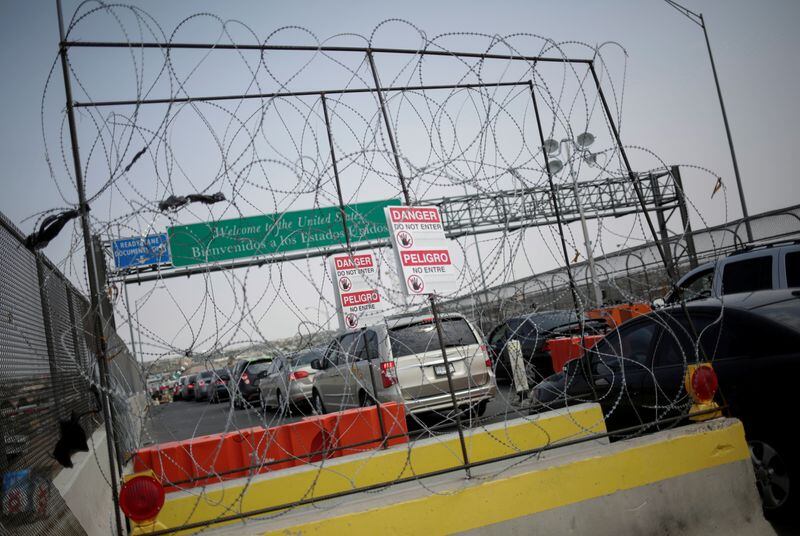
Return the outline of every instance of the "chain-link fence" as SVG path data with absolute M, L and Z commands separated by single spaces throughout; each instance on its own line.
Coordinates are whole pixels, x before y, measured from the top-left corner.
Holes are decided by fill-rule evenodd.
M 0 527 L 10 533 L 41 534 L 82 534 L 82 530 L 52 482 L 63 466 L 58 462 L 70 459 L 73 448 L 56 448 L 59 440 L 80 448 L 82 441 L 71 432 L 62 435 L 62 425 L 76 418 L 92 446 L 92 435 L 103 425 L 98 394 L 97 369 L 93 348 L 88 301 L 49 259 L 26 248 L 24 235 L 4 216 L 0 215 L 0 384 L 3 388 L 0 403 L 0 472 L 2 476 Z M 117 335 L 111 331 L 110 338 L 116 351 L 111 362 L 115 428 L 121 452 L 129 452 L 138 444 L 137 431 L 131 406 L 142 391 L 141 371 Z

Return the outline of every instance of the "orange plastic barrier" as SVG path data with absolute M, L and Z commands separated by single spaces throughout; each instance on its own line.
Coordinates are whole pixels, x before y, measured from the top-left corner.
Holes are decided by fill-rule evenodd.
M 652 307 L 648 304 L 642 303 L 629 303 L 593 309 L 586 312 L 587 317 L 594 319 L 601 319 L 605 320 L 611 329 L 615 329 L 624 322 L 640 315 L 646 314 L 652 311 Z
M 377 407 L 359 408 L 326 415 L 307 417 L 300 421 L 266 429 L 259 427 L 243 429 L 233 432 L 196 437 L 189 440 L 165 443 L 139 450 L 133 456 L 134 472 L 152 470 L 168 492 L 200 486 L 305 464 L 379 448 L 383 437 L 390 437 L 385 442 L 387 446 L 408 442 L 404 405 L 395 403 L 387 403 L 380 406 L 385 432 L 382 437 Z
M 589 349 L 605 336 L 601 335 L 586 335 L 582 338 L 581 336 L 553 338 L 547 341 L 545 349 L 550 352 L 554 370 L 556 372 L 562 371 L 565 363 L 571 360 L 581 357 L 584 353 L 585 349 Z

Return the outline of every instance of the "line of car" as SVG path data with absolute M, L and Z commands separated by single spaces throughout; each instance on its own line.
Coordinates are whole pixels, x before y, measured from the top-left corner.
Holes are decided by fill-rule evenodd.
M 410 415 L 453 409 L 453 399 L 448 385 L 452 383 L 458 410 L 472 410 L 476 416 L 481 416 L 496 393 L 493 365 L 481 332 L 461 314 L 441 314 L 442 340 L 450 371 L 446 371 L 444 356 L 433 318 L 428 316 L 409 316 L 387 319 L 384 323 L 339 335 L 326 347 L 310 349 L 285 356 L 265 357 L 238 360 L 232 369 L 209 370 L 180 378 L 175 388 L 175 399 L 216 402 L 230 397 L 236 409 L 258 405 L 263 410 L 273 410 L 288 414 L 297 411 L 324 413 L 386 402 L 402 403 Z
M 689 364 L 710 361 L 719 377 L 719 396 L 729 415 L 742 419 L 750 444 L 759 488 L 768 512 L 786 511 L 800 493 L 789 493 L 800 468 L 800 461 L 791 456 L 795 445 L 785 409 L 792 404 L 793 382 L 800 369 L 800 244 L 790 242 L 747 249 L 701 266 L 685 275 L 657 309 L 611 329 L 604 322 L 563 311 L 539 311 L 506 319 L 489 332 L 487 339 L 466 317 L 454 313 L 441 316 L 442 340 L 438 338 L 433 318 L 425 316 L 388 317 L 383 323 L 337 336 L 329 345 L 289 355 L 238 361 L 226 378 L 227 368 L 181 379 L 181 397 L 217 400 L 230 396 L 236 409 L 251 405 L 288 414 L 295 410 L 323 413 L 384 402 L 401 402 L 409 415 L 452 410 L 451 383 L 458 408 L 480 416 L 496 393 L 496 381 L 512 380 L 508 341 L 519 340 L 536 412 L 586 401 L 600 402 L 610 431 L 639 425 L 637 434 L 672 426 L 688 413 L 691 402 L 683 383 Z M 579 360 L 570 361 L 560 373 L 555 370 L 546 342 L 554 337 L 588 334 L 605 336 Z M 208 390 L 209 381 L 218 388 Z

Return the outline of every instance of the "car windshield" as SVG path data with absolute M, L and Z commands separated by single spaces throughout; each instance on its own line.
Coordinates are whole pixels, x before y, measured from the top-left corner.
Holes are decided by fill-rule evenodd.
M 414 354 L 423 353 L 441 349 L 435 325 L 432 321 L 424 321 L 389 330 L 389 337 L 393 355 L 396 358 Z M 468 323 L 462 318 L 446 318 L 441 321 L 445 347 L 453 347 L 477 344 L 476 338 Z

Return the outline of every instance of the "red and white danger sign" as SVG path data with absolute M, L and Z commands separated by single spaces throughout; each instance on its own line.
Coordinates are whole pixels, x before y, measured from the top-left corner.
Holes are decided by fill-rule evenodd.
M 399 268 L 404 284 L 406 293 L 414 295 L 431 294 L 446 294 L 457 290 L 457 271 L 454 265 L 438 207 L 423 207 L 391 206 L 384 209 Z
M 336 304 L 341 328 L 347 330 L 355 330 L 361 328 L 369 322 L 381 320 L 383 310 L 383 303 L 377 286 L 378 274 L 377 264 L 373 253 L 359 253 L 351 256 L 346 254 L 333 256 L 329 259 L 331 274 L 336 290 Z

